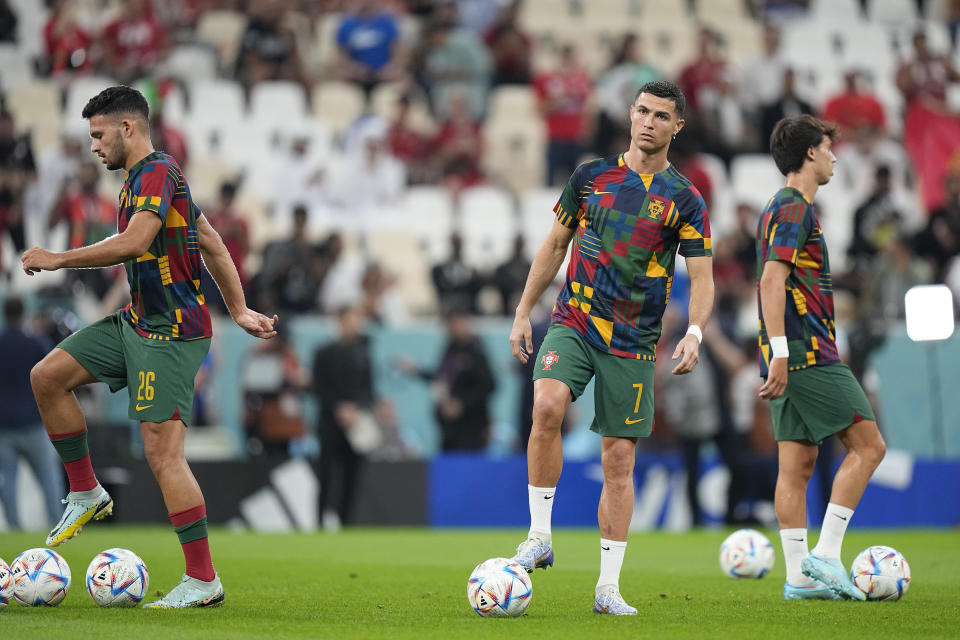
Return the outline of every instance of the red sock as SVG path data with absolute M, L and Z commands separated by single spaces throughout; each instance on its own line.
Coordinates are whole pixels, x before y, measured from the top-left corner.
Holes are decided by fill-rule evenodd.
M 74 433 L 48 434 L 63 463 L 69 480 L 70 491 L 74 492 L 87 491 L 95 488 L 98 484 L 93 470 L 87 445 L 87 433 L 85 429 Z
M 210 553 L 207 534 L 207 522 L 205 505 L 201 504 L 195 507 L 168 515 L 180 540 L 185 559 L 186 569 L 186 574 L 191 577 L 208 582 L 213 580 L 216 576 Z
M 69 480 L 70 492 L 88 491 L 96 487 L 98 483 L 94 473 L 89 454 L 80 459 L 72 462 L 63 463 Z

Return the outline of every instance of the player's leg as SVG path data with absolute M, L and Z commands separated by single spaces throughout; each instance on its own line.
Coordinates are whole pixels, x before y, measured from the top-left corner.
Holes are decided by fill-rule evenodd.
M 62 462 L 68 478 L 70 491 L 65 500 L 66 507 L 59 522 L 45 539 L 48 546 L 57 546 L 78 534 L 87 522 L 104 518 L 112 513 L 113 501 L 97 480 L 92 467 L 87 440 L 87 429 L 83 414 L 73 392 L 77 387 L 97 381 L 106 382 L 114 392 L 126 386 L 126 380 L 123 348 L 118 329 L 119 316 L 114 314 L 78 331 L 64 340 L 31 370 L 31 383 L 40 414 L 48 435 Z
M 145 456 L 160 488 L 171 521 L 181 544 L 185 559 L 186 571 L 183 580 L 161 600 L 144 605 L 148 608 L 174 608 L 219 606 L 224 600 L 223 588 L 213 566 L 208 543 L 206 510 L 203 494 L 184 456 L 185 425 L 179 418 L 159 423 L 141 422 L 141 430 Z
M 3 503 L 4 514 L 9 527 L 15 530 L 20 528 L 19 520 L 17 494 L 17 475 L 19 463 L 19 456 L 16 441 L 18 434 L 13 430 L 0 430 L 0 499 Z
M 598 519 L 601 535 L 600 545 L 601 567 L 596 587 L 594 612 L 624 615 L 637 614 L 636 609 L 626 604 L 619 592 L 619 579 L 627 544 L 627 535 L 634 507 L 634 490 L 633 473 L 637 438 L 603 437 L 601 460 L 604 478 L 598 509 Z
M 59 515 L 60 499 L 63 487 L 63 477 L 59 467 L 57 453 L 44 431 L 38 424 L 23 433 L 23 456 L 31 467 L 41 487 L 48 518 L 51 524 L 55 522 Z

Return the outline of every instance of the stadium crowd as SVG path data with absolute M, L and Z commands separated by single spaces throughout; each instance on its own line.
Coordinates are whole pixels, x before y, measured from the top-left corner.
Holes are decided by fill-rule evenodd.
M 76 247 L 115 232 L 117 180 L 90 158 L 80 107 L 97 90 L 118 82 L 136 85 L 150 98 L 154 144 L 179 160 L 206 215 L 224 237 L 254 307 L 286 317 L 317 314 L 388 327 L 439 314 L 451 318 L 452 348 L 477 349 L 459 316 L 512 315 L 533 254 L 551 224 L 553 204 L 570 172 L 584 159 L 625 150 L 629 126 L 627 106 L 642 83 L 662 77 L 679 82 L 688 100 L 687 126 L 673 145 L 671 161 L 699 188 L 711 210 L 718 310 L 705 335 L 705 364 L 696 375 L 663 383 L 663 393 L 698 398 L 698 402 L 661 402 L 656 446 L 679 446 L 695 466 L 701 441 L 716 440 L 729 465 L 750 474 L 754 461 L 737 452 L 773 452 L 765 408 L 756 399 L 756 223 L 759 210 L 783 180 L 765 154 L 772 125 L 787 114 L 814 113 L 841 125 L 837 175 L 818 203 L 831 250 L 841 341 L 856 375 L 865 376 L 869 354 L 904 317 L 903 293 L 914 284 L 946 281 L 960 298 L 960 76 L 954 63 L 960 3 L 954 0 L 421 0 L 0 0 L 0 280 L 5 291 L 55 300 L 43 320 L 52 339 L 96 316 L 91 307 L 119 307 L 126 292 L 122 269 L 74 271 L 32 283 L 17 272 L 17 257 L 27 246 Z M 295 360 L 287 368 L 290 388 L 307 393 L 312 375 Z M 686 325 L 679 303 L 664 320 L 664 340 L 673 341 Z M 487 440 L 444 433 L 445 449 L 483 449 Z M 391 408 L 377 406 L 378 423 L 390 424 Z M 450 406 L 437 406 L 438 421 L 450 423 Z M 683 301 L 683 275 L 679 272 L 673 296 Z M 304 425 L 291 424 L 283 433 L 298 439 Z M 405 362 L 410 375 L 428 375 Z

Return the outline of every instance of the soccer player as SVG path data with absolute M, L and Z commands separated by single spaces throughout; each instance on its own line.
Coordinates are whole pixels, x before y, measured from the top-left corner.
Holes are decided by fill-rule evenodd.
M 838 132 L 836 126 L 808 115 L 780 119 L 771 135 L 771 153 L 778 168 L 786 177 L 785 187 L 772 196 L 758 223 L 757 236 L 760 323 L 759 338 L 761 375 L 766 379 L 759 396 L 770 401 L 778 449 L 779 467 L 775 501 L 787 573 L 783 593 L 784 599 L 866 599 L 863 593 L 852 583 L 840 560 L 843 535 L 868 481 L 885 454 L 885 446 L 865 394 L 848 367 L 840 362 L 835 339 L 834 309 L 827 247 L 813 202 L 818 188 L 830 181 L 836 159 L 830 147 Z M 818 543 L 808 554 L 805 499 L 807 483 L 815 467 L 819 443 L 835 433 L 848 452 L 835 476 Z
M 637 439 L 651 434 L 654 415 L 653 388 L 656 346 L 661 333 L 661 321 L 670 293 L 677 249 L 685 258 L 690 277 L 689 330 L 673 351 L 676 375 L 691 372 L 698 362 L 702 329 L 711 314 L 714 296 L 709 221 L 706 206 L 698 190 L 667 161 L 670 142 L 684 127 L 685 96 L 675 84 L 657 80 L 643 85 L 629 109 L 631 127 L 629 148 L 622 154 L 582 163 L 568 181 L 554 210 L 557 219 L 532 264 L 509 338 L 513 355 L 524 364 L 532 354 L 530 311 L 556 275 L 573 240 L 565 285 L 556 301 L 549 330 L 538 353 L 534 373 L 533 421 L 527 452 L 531 524 L 527 539 L 520 544 L 513 559 L 530 571 L 552 565 L 551 515 L 562 465 L 561 422 L 570 403 L 579 397 L 594 376 L 596 413 L 591 429 L 602 436 L 603 487 L 598 510 L 601 567 L 595 593 L 594 612 L 629 616 L 638 612 L 619 595 L 619 579 L 634 502 L 633 472 Z
M 191 199 L 189 187 L 179 166 L 171 156 L 153 149 L 150 137 L 147 101 L 139 92 L 123 85 L 106 89 L 86 103 L 81 115 L 90 122 L 91 149 L 110 170 L 124 169 L 127 176 L 119 196 L 118 233 L 96 244 L 58 253 L 34 247 L 22 254 L 22 266 L 27 274 L 65 268 L 92 268 L 124 264 L 133 301 L 123 309 L 67 337 L 31 370 L 31 382 L 42 420 L 67 472 L 70 488 L 62 518 L 46 539 L 47 546 L 56 546 L 77 535 L 87 522 L 111 515 L 114 502 L 95 477 L 88 450 L 86 424 L 73 389 L 99 380 L 108 384 L 112 391 L 129 388 L 129 418 L 140 422 L 145 455 L 159 485 L 185 557 L 186 571 L 181 582 L 162 599 L 145 606 L 160 608 L 209 607 L 222 604 L 225 593 L 210 558 L 204 498 L 184 456 L 184 436 L 191 419 L 194 378 L 210 347 L 211 321 L 200 285 L 202 259 L 213 277 L 235 322 L 250 334 L 263 339 L 274 337 L 278 317 L 269 318 L 247 308 L 236 269 L 221 239 Z

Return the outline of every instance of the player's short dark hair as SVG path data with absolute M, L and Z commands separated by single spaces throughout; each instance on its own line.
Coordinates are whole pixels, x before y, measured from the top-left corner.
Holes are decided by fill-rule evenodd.
M 682 118 L 684 114 L 686 106 L 686 100 L 682 91 L 679 86 L 671 82 L 663 80 L 658 80 L 645 83 L 640 89 L 635 96 L 634 101 L 643 93 L 647 93 L 660 98 L 668 99 L 674 102 L 677 116 Z
M 123 85 L 119 85 L 105 89 L 89 100 L 83 109 L 82 114 L 83 119 L 89 119 L 94 116 L 99 115 L 110 116 L 108 115 L 135 114 L 141 116 L 145 120 L 149 121 L 149 106 L 146 99 L 141 92 L 131 87 Z
M 807 114 L 800 115 L 781 119 L 775 126 L 770 139 L 770 150 L 777 167 L 784 176 L 800 170 L 803 166 L 810 148 L 819 146 L 826 135 L 832 142 L 836 140 L 840 131 L 836 124 L 828 122 Z

